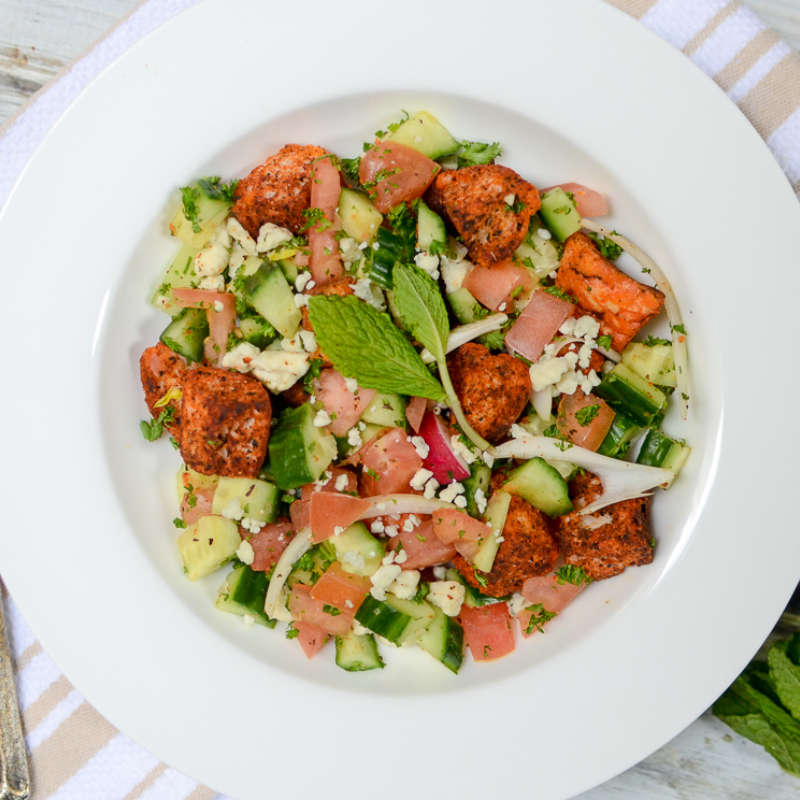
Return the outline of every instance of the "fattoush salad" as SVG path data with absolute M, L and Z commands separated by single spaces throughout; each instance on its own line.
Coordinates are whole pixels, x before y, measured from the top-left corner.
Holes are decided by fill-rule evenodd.
M 182 459 L 177 478 L 177 548 L 188 580 L 198 580 L 225 567 L 216 607 L 268 629 L 281 622 L 310 659 L 333 639 L 337 666 L 353 672 L 384 667 L 378 647 L 417 646 L 456 673 L 468 648 L 474 661 L 491 661 L 514 651 L 517 637 L 538 636 L 590 584 L 652 561 L 656 542 L 648 520 L 653 490 L 671 486 L 691 450 L 661 426 L 673 398 L 686 416 L 690 395 L 686 332 L 668 279 L 651 259 L 628 239 L 594 221 L 609 212 L 606 196 L 573 182 L 542 189 L 500 163 L 501 144 L 457 140 L 429 111 L 419 111 L 377 132 L 357 157 L 344 157 L 312 144 L 287 144 L 237 182 L 207 176 L 182 189 L 170 231 L 182 244 L 151 301 L 172 320 L 140 360 L 141 381 L 151 417 L 140 425 L 150 442 L 166 434 Z M 663 313 L 671 338 L 641 337 L 642 327 Z M 614 264 L 625 250 L 637 265 L 634 278 Z

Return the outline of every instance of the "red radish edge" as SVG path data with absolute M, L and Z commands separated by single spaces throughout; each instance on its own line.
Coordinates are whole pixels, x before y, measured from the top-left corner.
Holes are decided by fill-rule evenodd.
M 431 411 L 427 411 L 420 426 L 419 434 L 425 441 L 429 448 L 429 452 L 424 461 L 424 466 L 432 472 L 435 479 L 442 485 L 448 484 L 454 480 L 462 480 L 468 478 L 470 474 L 468 467 L 452 448 L 449 431 L 441 418 Z

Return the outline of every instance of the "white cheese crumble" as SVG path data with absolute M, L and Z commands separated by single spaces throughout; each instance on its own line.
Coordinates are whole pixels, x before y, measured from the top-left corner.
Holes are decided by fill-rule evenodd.
M 221 301 L 217 300 L 215 300 L 212 305 L 213 306 L 213 310 L 217 313 L 221 313 L 224 309 L 224 305 Z
M 371 584 L 370 594 L 376 599 L 382 601 L 386 599 L 386 592 L 402 572 L 401 566 L 391 563 L 388 564 L 382 564 L 370 578 Z
M 482 488 L 478 487 L 475 491 L 474 496 L 475 503 L 479 514 L 483 514 L 485 512 L 487 505 L 487 499 L 485 494 Z
M 341 554 L 340 559 L 343 565 L 351 566 L 354 571 L 359 572 L 363 572 L 365 568 L 365 559 L 361 553 L 354 551 L 346 551 Z
M 235 521 L 237 521 L 241 519 L 244 513 L 241 503 L 240 498 L 232 498 L 221 511 L 221 515 L 226 518 Z
M 430 478 L 425 484 L 423 494 L 424 498 L 429 499 L 433 499 L 439 486 L 438 481 L 434 478 Z
M 246 516 L 240 520 L 240 525 L 246 530 L 251 533 L 256 534 L 264 527 L 265 523 Z
M 418 570 L 405 570 L 393 581 L 389 589 L 390 592 L 400 599 L 411 600 L 416 593 L 421 575 Z
M 465 496 L 459 495 L 453 501 L 456 506 L 460 508 L 466 508 L 467 504 L 467 500 Z
M 509 613 L 512 617 L 516 617 L 524 608 L 529 603 L 521 593 L 514 593 L 508 602 L 508 609 Z
M 412 436 L 408 439 L 414 447 L 419 457 L 424 460 L 428 456 L 430 449 L 426 441 L 420 436 Z
M 360 447 L 362 444 L 362 439 L 360 431 L 357 427 L 353 427 L 348 431 L 347 440 L 348 444 L 353 447 Z
M 301 308 L 308 306 L 310 295 L 305 294 L 301 293 L 297 293 L 293 295 L 294 301 L 296 307 Z
M 332 478 L 332 472 L 329 470 L 325 470 L 319 478 L 314 482 L 314 486 L 318 488 L 315 491 L 323 488 L 329 483 Z
M 546 241 L 552 239 L 552 235 L 550 231 L 543 227 L 538 228 L 536 233 L 539 238 Z
M 393 538 L 397 536 L 399 532 L 399 527 L 395 523 L 391 525 L 386 525 L 384 531 L 389 538 Z
M 504 202 L 508 207 L 513 207 L 516 198 L 514 193 L 510 193 L 504 196 Z
M 242 373 L 248 373 L 252 368 L 253 359 L 259 355 L 261 351 L 253 345 L 247 342 L 242 342 L 224 354 L 222 361 L 222 367 L 230 369 L 234 369 Z
M 383 533 L 385 529 L 384 522 L 379 518 L 372 521 L 370 528 L 371 532 L 376 533 Z
M 348 475 L 343 473 L 337 476 L 334 485 L 335 491 L 342 492 L 346 490 L 349 484 Z
M 293 238 L 292 232 L 287 229 L 269 222 L 266 222 L 260 227 L 256 244 L 257 253 L 264 253 L 273 250 L 289 241 Z
M 507 302 L 503 300 L 498 307 L 498 311 L 500 312 L 504 312 L 507 308 Z
M 202 290 L 222 292 L 225 288 L 225 282 L 222 275 L 212 275 L 210 276 L 206 276 L 200 279 L 198 286 Z
M 342 534 L 345 530 L 343 526 L 334 526 L 333 533 L 336 536 Z
M 433 472 L 423 467 L 418 470 L 413 476 L 410 481 L 411 488 L 417 491 L 422 491 L 425 485 L 428 481 L 433 476 Z
M 310 272 L 306 271 L 301 271 L 297 276 L 294 283 L 295 288 L 297 292 L 303 292 L 306 288 L 308 283 L 312 280 Z
M 374 291 L 370 279 L 365 277 L 355 282 L 352 286 L 354 295 L 379 310 L 384 310 L 385 304 L 381 298 Z
M 354 378 L 346 377 L 344 379 L 346 389 L 353 394 L 357 392 L 359 388 L 357 381 Z
M 284 352 L 273 350 L 265 350 L 252 359 L 252 373 L 275 395 L 290 388 L 297 380 L 305 375 L 309 367 L 309 354 L 298 352 Z
M 464 442 L 459 434 L 452 435 L 450 440 L 451 448 L 457 456 L 461 458 L 467 465 L 472 464 L 477 458 L 477 456 Z
M 490 468 L 492 468 L 495 460 L 493 455 L 488 451 L 484 451 L 481 453 L 481 457 L 485 464 Z
M 314 333 L 312 331 L 300 330 L 298 334 L 303 348 L 307 353 L 314 353 L 317 349 L 317 344 Z
M 462 288 L 466 276 L 473 266 L 471 262 L 464 260 L 451 260 L 445 256 L 441 256 L 440 261 L 440 272 L 445 284 L 445 290 L 446 294 L 450 294 Z
M 256 242 L 249 233 L 234 216 L 229 216 L 226 225 L 227 233 L 241 249 L 248 256 L 256 256 Z
M 249 541 L 243 539 L 236 552 L 237 558 L 245 564 L 250 565 L 253 563 L 255 555 L 254 550 Z
M 439 279 L 439 256 L 425 252 L 420 252 L 415 255 L 414 260 L 416 265 L 428 274 L 434 279 Z
M 402 564 L 406 562 L 408 557 L 407 553 L 403 550 L 398 551 L 395 556 L 394 562 L 398 564 Z
M 442 580 L 446 577 L 447 569 L 443 566 L 434 566 L 433 571 L 434 577 L 438 580 Z
M 458 581 L 434 581 L 429 584 L 430 590 L 426 599 L 434 605 L 441 609 L 447 616 L 453 617 L 457 616 L 461 609 L 465 596 L 465 587 Z
M 194 265 L 196 274 L 201 277 L 221 274 L 228 264 L 230 243 L 230 237 L 225 226 L 218 226 L 208 244 L 196 254 Z
M 548 356 L 550 355 L 543 354 L 536 363 L 532 364 L 529 370 L 530 377 L 534 391 L 542 391 L 545 387 L 557 384 L 570 368 L 567 358 Z
M 350 237 L 342 237 L 338 242 L 340 257 L 347 268 L 362 258 L 362 250 L 356 240 Z
M 457 481 L 453 481 L 445 487 L 439 494 L 439 499 L 445 502 L 453 502 L 459 495 L 463 495 L 465 490 L 463 484 Z

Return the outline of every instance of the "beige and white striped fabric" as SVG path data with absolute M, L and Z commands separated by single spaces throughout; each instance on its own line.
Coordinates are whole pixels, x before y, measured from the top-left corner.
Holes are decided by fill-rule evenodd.
M 220 796 L 167 766 L 112 727 L 70 684 L 41 648 L 10 598 L 6 598 L 24 724 L 31 756 L 35 800 L 225 800 Z M 736 3 L 723 0 L 608 0 L 682 51 L 721 86 L 763 136 L 796 191 L 800 193 L 800 57 L 754 14 Z M 15 178 L 49 126 L 77 92 L 108 63 L 142 35 L 195 0 L 148 0 L 107 38 L 23 112 L 0 139 L 0 203 L 4 200 Z

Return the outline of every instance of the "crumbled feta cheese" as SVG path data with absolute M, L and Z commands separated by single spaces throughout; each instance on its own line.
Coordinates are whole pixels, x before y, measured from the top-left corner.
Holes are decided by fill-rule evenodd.
M 370 579 L 372 585 L 369 593 L 377 600 L 385 600 L 387 591 L 402 572 L 401 566 L 394 564 L 387 564 L 379 567 Z
M 440 491 L 439 495 L 439 499 L 445 502 L 453 502 L 457 496 L 462 495 L 465 490 L 463 484 L 457 481 L 453 481 Z
M 350 392 L 354 394 L 358 391 L 359 387 L 357 381 L 353 378 L 349 377 L 345 377 L 344 380 L 346 389 Z
M 530 367 L 529 372 L 534 391 L 541 391 L 546 387 L 557 383 L 569 369 L 569 362 L 564 358 L 555 357 L 544 354 Z
M 457 456 L 461 458 L 467 465 L 471 464 L 477 459 L 477 455 L 465 444 L 460 435 L 455 434 L 452 435 L 450 440 L 451 448 Z
M 466 508 L 467 504 L 467 500 L 463 495 L 459 495 L 453 501 L 456 506 L 460 508 Z
M 234 241 L 230 251 L 228 262 L 229 272 L 232 276 L 238 273 L 239 269 L 248 257 L 248 254 L 244 248 L 238 242 Z
M 242 373 L 248 373 L 252 368 L 253 359 L 257 357 L 261 351 L 253 345 L 247 342 L 242 342 L 224 354 L 222 361 L 222 367 L 230 369 L 234 369 Z
M 282 338 L 279 345 L 281 350 L 287 352 L 304 353 L 305 349 L 302 338 L 298 335 L 291 338 Z
M 334 526 L 333 533 L 335 535 L 339 535 L 344 532 L 344 527 L 342 526 Z
M 344 265 L 348 267 L 362 258 L 362 251 L 358 244 L 353 238 L 347 237 L 342 237 L 338 243 L 340 256 Z
M 345 599 L 345 607 L 349 609 L 355 608 L 353 602 L 349 599 Z
M 218 226 L 209 242 L 195 257 L 194 265 L 196 274 L 201 277 L 221 274 L 228 265 L 230 242 L 230 237 L 225 226 Z
M 264 527 L 265 523 L 246 516 L 240 520 L 240 525 L 246 530 L 251 533 L 256 534 Z
M 309 370 L 309 357 L 307 353 L 293 352 L 284 352 L 273 350 L 264 350 L 251 361 L 253 374 L 271 391 L 276 395 L 288 389 Z
M 198 286 L 202 290 L 222 292 L 225 288 L 225 282 L 222 275 L 212 275 L 210 276 L 206 276 L 200 279 Z
M 315 491 L 317 491 L 327 486 L 332 478 L 332 474 L 331 470 L 325 470 L 319 478 L 314 482 L 314 486 L 317 487 Z
M 309 353 L 314 353 L 317 349 L 317 344 L 314 333 L 312 331 L 300 330 L 298 334 L 304 350 Z
M 503 312 L 507 309 L 507 305 L 506 301 L 502 301 L 498 307 L 498 312 Z
M 421 269 L 430 275 L 433 279 L 438 279 L 439 275 L 439 256 L 425 252 L 420 252 L 415 255 L 414 260 L 415 264 Z
M 409 600 L 413 598 L 416 593 L 419 582 L 421 576 L 419 570 L 405 570 L 394 580 L 389 589 L 397 598 Z
M 355 296 L 371 305 L 381 311 L 385 308 L 385 304 L 380 296 L 376 295 L 370 279 L 365 277 L 355 282 L 352 286 L 353 292 Z
M 507 604 L 509 613 L 512 617 L 516 617 L 528 603 L 528 602 L 522 594 L 518 593 L 514 593 Z
M 515 423 L 511 426 L 510 433 L 511 437 L 516 439 L 523 438 L 530 436 L 530 433 L 524 428 L 520 425 Z
M 445 578 L 447 571 L 445 567 L 441 566 L 433 566 L 433 572 L 434 576 L 437 580 L 441 580 Z
M 490 468 L 492 468 L 494 464 L 494 456 L 488 451 L 484 451 L 481 453 L 481 457 L 485 464 Z
M 373 521 L 370 526 L 370 530 L 374 533 L 383 533 L 385 529 L 384 522 L 378 518 Z
M 366 429 L 366 425 L 363 421 L 359 421 L 357 424 L 358 430 L 363 433 Z
M 408 556 L 404 549 L 399 551 L 400 552 L 396 552 L 394 563 L 401 564 L 406 563 Z
M 354 551 L 346 551 L 341 554 L 340 559 L 343 565 L 351 566 L 355 572 L 363 572 L 365 568 L 365 559 L 361 553 Z
M 478 487 L 474 493 L 474 500 L 479 514 L 483 514 L 486 509 L 487 505 L 487 499 L 485 494 L 482 488 Z
M 599 333 L 600 327 L 599 321 L 590 315 L 584 315 L 574 320 L 574 331 L 573 335 L 577 337 L 588 337 L 592 339 L 596 339 Z
M 305 294 L 301 293 L 297 293 L 293 296 L 296 307 L 301 308 L 306 307 L 310 299 L 310 295 Z
M 266 222 L 260 227 L 256 244 L 257 253 L 263 253 L 273 250 L 289 241 L 293 238 L 292 232 L 287 229 L 269 222 Z
M 362 439 L 361 434 L 357 427 L 353 427 L 348 431 L 347 440 L 348 444 L 352 447 L 360 447 L 362 444 Z
M 221 515 L 226 518 L 235 521 L 240 520 L 244 514 L 240 499 L 238 498 L 232 498 L 221 511 Z
M 309 280 L 309 281 L 306 288 L 310 290 L 314 288 L 316 285 L 316 281 L 312 279 L 313 280 Z
M 514 193 L 510 193 L 504 196 L 504 203 L 508 206 L 513 207 L 516 198 Z
M 555 385 L 556 391 L 567 395 L 573 394 L 578 389 L 579 381 L 577 374 L 572 371 L 566 373 Z
M 237 558 L 245 564 L 250 565 L 253 563 L 255 555 L 254 550 L 249 541 L 243 540 L 240 544 L 236 552 Z
M 216 313 L 221 313 L 224 309 L 224 305 L 221 301 L 217 300 L 215 300 L 212 305 L 213 309 Z
M 424 460 L 428 456 L 430 449 L 426 441 L 420 436 L 413 436 L 408 439 L 414 447 L 419 457 Z
M 334 485 L 334 489 L 339 492 L 342 492 L 346 490 L 349 484 L 348 475 L 343 473 L 338 475 L 335 481 Z
M 256 242 L 249 233 L 234 216 L 229 216 L 226 224 L 227 232 L 231 238 L 247 255 L 256 255 Z
M 457 616 L 461 609 L 465 596 L 465 587 L 458 581 L 434 581 L 429 584 L 430 590 L 427 596 L 427 600 L 442 610 L 448 616 L 453 617 Z
M 307 285 L 311 280 L 311 273 L 308 271 L 301 271 L 297 276 L 294 283 L 297 292 L 302 292 L 306 289 Z
M 463 260 L 452 260 L 444 256 L 440 256 L 440 271 L 445 284 L 445 290 L 446 294 L 450 294 L 456 291 L 462 287 L 466 276 L 473 266 L 471 262 Z
M 546 241 L 552 239 L 552 235 L 548 229 L 543 227 L 539 227 L 537 231 L 537 236 L 542 239 Z
M 389 538 L 393 538 L 397 536 L 399 531 L 398 525 L 394 524 L 385 526 L 385 533 Z
M 313 419 L 313 425 L 316 427 L 325 427 L 331 423 L 331 418 L 327 411 L 323 409 L 319 409 L 316 413 Z
M 438 481 L 434 478 L 430 478 L 425 484 L 423 495 L 425 499 L 431 499 L 435 497 L 439 485 Z
M 422 491 L 428 480 L 433 476 L 433 472 L 425 468 L 420 468 L 413 476 L 410 481 L 411 488 L 417 491 Z

